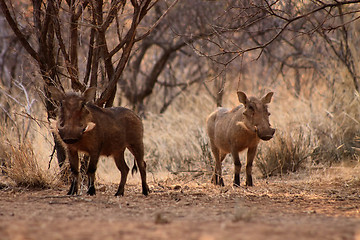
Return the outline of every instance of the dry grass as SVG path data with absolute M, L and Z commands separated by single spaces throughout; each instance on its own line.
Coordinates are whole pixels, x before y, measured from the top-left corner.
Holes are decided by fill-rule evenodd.
M 338 102 L 329 104 L 329 108 L 332 111 L 326 111 L 326 115 L 322 118 L 315 119 L 312 124 L 316 136 L 318 141 L 315 151 L 317 155 L 316 162 L 325 162 L 329 164 L 336 162 L 340 162 L 345 159 L 359 159 L 359 152 L 356 150 L 360 147 L 360 143 L 358 139 L 360 135 L 360 99 L 359 95 L 353 95 L 353 99 L 346 99 L 344 95 L 340 105 Z
M 348 159 L 359 161 L 359 154 L 356 150 L 359 146 L 360 127 L 356 119 L 360 119 L 359 96 L 355 95 L 348 96 L 346 90 L 343 96 L 338 93 L 337 99 L 340 101 L 333 102 L 333 93 L 328 91 L 328 89 L 313 95 L 311 99 L 299 98 L 294 97 L 289 91 L 279 86 L 273 89 L 275 93 L 273 102 L 268 106 L 271 113 L 270 120 L 277 130 L 274 139 L 260 144 L 256 160 L 257 166 L 264 177 L 276 175 L 282 175 L 311 167 L 317 164 L 328 166 Z M 213 161 L 205 126 L 205 119 L 216 107 L 212 100 L 204 94 L 198 95 L 190 93 L 179 97 L 165 114 L 158 114 L 148 113 L 147 118 L 143 120 L 145 128 L 145 143 L 146 159 L 149 171 L 153 173 L 162 172 L 180 173 L 185 172 L 196 172 L 211 173 L 213 166 Z M 225 95 L 224 106 L 230 108 L 237 105 L 238 101 L 234 89 L 229 89 Z M 232 172 L 232 161 L 224 161 L 224 172 Z M 249 95 L 259 95 L 259 92 L 249 92 Z M 242 154 L 243 160 L 246 154 Z M 343 90 L 338 88 L 339 93 Z
M 287 173 L 296 171 L 302 167 L 307 168 L 314 165 L 327 166 L 349 160 L 360 162 L 359 154 L 360 118 L 360 96 L 354 91 L 350 91 L 351 87 L 343 84 L 338 86 L 330 91 L 327 87 L 323 87 L 323 90 L 313 94 L 310 99 L 298 98 L 290 95 L 285 89 L 279 88 L 276 92 L 274 102 L 270 104 L 271 120 L 277 130 L 274 139 L 268 142 L 260 144 L 260 148 L 257 155 L 258 158 L 257 165 L 264 177 L 275 175 L 282 175 Z
M 27 140 L 19 142 L 19 138 L 10 133 L 5 134 L 4 129 L 0 129 L 1 137 L 0 149 L 2 150 L 1 163 L 1 174 L 5 176 L 12 181 L 8 182 L 10 184 L 14 183 L 16 186 L 30 188 L 47 188 L 55 185 L 56 181 L 56 178 L 51 172 L 47 171 L 42 167 L 43 163 L 40 163 L 38 153 L 34 152 L 35 146 Z
M 44 170 L 39 167 L 36 157 L 34 154 L 32 145 L 28 142 L 17 146 L 11 146 L 8 157 L 8 165 L 2 167 L 3 170 L 8 177 L 15 182 L 15 185 L 28 188 L 47 188 L 51 186 L 53 181 L 51 176 L 48 175 Z
M 275 94 L 274 101 L 270 104 L 271 122 L 277 130 L 274 139 L 260 144 L 256 161 L 256 165 L 264 177 L 276 175 L 282 175 L 304 169 L 313 165 L 340 161 L 346 158 L 359 160 L 356 149 L 359 143 L 359 126 L 353 123 L 357 113 L 352 113 L 359 100 L 358 96 L 342 113 L 329 115 L 323 106 L 317 102 L 311 102 L 291 97 L 288 92 L 278 89 Z M 213 161 L 205 128 L 205 119 L 216 107 L 209 97 L 205 95 L 194 95 L 190 94 L 179 97 L 165 114 L 158 114 L 148 113 L 147 118 L 143 120 L 145 129 L 144 139 L 147 165 L 150 176 L 164 173 L 199 172 L 203 173 L 207 176 L 212 172 Z M 8 147 L 11 168 L 6 169 L 9 175 L 18 185 L 30 187 L 49 187 L 58 176 L 52 172 L 44 170 L 47 165 L 48 156 L 51 152 L 51 144 L 40 143 L 52 141 L 44 132 L 48 129 L 43 129 L 40 137 L 38 136 L 36 147 L 28 143 L 14 147 Z M 119 182 L 119 173 L 112 159 L 102 159 L 99 163 L 98 177 L 105 182 Z M 233 107 L 239 103 L 233 93 L 226 101 L 225 107 Z M 231 161 L 225 161 L 224 174 L 231 173 L 233 169 Z M 127 160 L 130 167 L 133 163 L 133 156 L 127 152 Z M 51 167 L 55 172 L 59 171 L 54 160 Z M 245 153 L 241 156 L 245 159 Z
M 205 120 L 208 114 L 212 112 L 215 108 L 210 99 L 206 96 L 182 96 L 177 99 L 177 103 L 171 107 L 162 115 L 149 113 L 144 122 L 145 133 L 144 134 L 145 150 L 147 153 L 146 158 L 150 171 L 167 171 L 174 172 L 178 171 L 209 170 L 209 158 L 208 142 L 205 129 Z
M 320 167 L 342 162 L 347 159 L 359 162 L 360 136 L 360 97 L 349 90 L 344 91 L 344 87 L 337 86 L 336 90 L 331 92 L 325 86 L 318 94 L 314 94 L 311 99 L 297 98 L 281 86 L 274 86 L 272 90 L 276 92 L 273 101 L 269 106 L 271 122 L 277 130 L 275 136 L 272 140 L 260 144 L 256 161 L 256 165 L 264 177 L 276 175 L 283 175 L 303 169 L 307 169 L 316 165 Z M 144 137 L 146 160 L 149 172 L 153 174 L 191 172 L 199 172 L 205 175 L 212 173 L 213 161 L 205 128 L 205 119 L 216 107 L 212 99 L 206 94 L 189 91 L 178 97 L 164 114 L 147 113 L 147 117 L 143 120 L 145 131 Z M 30 187 L 46 187 L 51 185 L 54 179 L 58 178 L 54 172 L 60 172 L 55 161 L 51 164 L 53 171 L 46 171 L 48 157 L 51 153 L 51 136 L 47 128 L 38 129 L 34 123 L 30 129 L 29 138 L 20 145 L 17 136 L 11 136 L 10 131 L 2 131 L 2 142 L 6 143 L 7 153 L 6 158 L 11 162 L 11 166 L 2 167 L 7 173 L 18 185 Z M 98 177 L 104 181 L 119 182 L 119 173 L 112 159 L 100 159 Z M 236 90 L 226 88 L 224 106 L 230 108 L 237 105 Z M 224 175 L 233 171 L 232 161 L 224 160 Z M 133 156 L 127 151 L 126 156 L 129 166 L 133 165 Z M 260 95 L 259 92 L 248 92 L 248 95 Z M 17 139 L 12 142 L 8 139 Z M 29 144 L 30 141 L 37 144 Z
M 303 130 L 301 128 L 294 132 L 283 131 L 278 131 L 273 140 L 258 150 L 256 166 L 258 167 L 264 177 L 268 177 L 276 175 L 282 175 L 291 172 L 295 172 L 299 170 L 311 156 L 312 149 L 311 148 L 311 141 L 310 136 L 306 136 Z

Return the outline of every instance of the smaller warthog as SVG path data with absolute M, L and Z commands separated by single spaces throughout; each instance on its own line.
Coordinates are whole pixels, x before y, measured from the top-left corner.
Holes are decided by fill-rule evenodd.
M 115 159 L 116 166 L 121 171 L 121 179 L 118 190 L 114 196 L 123 195 L 129 169 L 124 158 L 124 152 L 126 148 L 132 153 L 135 158 L 133 171 L 137 171 L 136 163 L 140 172 L 142 184 L 142 193 L 148 196 L 149 189 L 146 180 L 146 164 L 143 159 L 144 155 L 143 132 L 143 125 L 141 119 L 132 111 L 123 107 L 105 108 L 101 108 L 90 102 L 95 98 L 96 88 L 90 88 L 80 95 L 73 92 L 65 93 L 54 87 L 50 87 L 49 90 L 54 100 L 58 101 L 60 105 L 58 109 L 58 118 L 54 128 L 55 133 L 62 141 L 66 147 L 70 164 L 72 175 L 72 183 L 67 195 L 72 195 L 77 194 L 78 190 L 79 174 L 79 161 L 78 152 L 84 152 L 88 154 L 90 158 L 87 171 L 88 179 L 88 195 L 95 195 L 95 190 L 94 183 L 98 160 L 100 155 L 111 156 Z
M 210 141 L 212 151 L 215 158 L 215 171 L 212 180 L 213 184 L 224 186 L 221 167 L 222 162 L 227 154 L 231 152 L 235 166 L 234 173 L 234 186 L 240 186 L 240 177 L 241 163 L 239 157 L 239 153 L 247 148 L 246 183 L 247 186 L 253 186 L 252 175 L 252 167 L 258 144 L 260 139 L 266 141 L 271 139 L 275 133 L 275 129 L 271 128 L 269 121 L 269 113 L 266 105 L 269 104 L 273 95 L 273 92 L 268 93 L 267 95 L 260 99 L 253 97 L 248 98 L 244 92 L 239 91 L 237 93 L 239 101 L 245 106 L 241 105 L 230 110 L 223 108 L 219 108 L 207 118 L 207 130 Z

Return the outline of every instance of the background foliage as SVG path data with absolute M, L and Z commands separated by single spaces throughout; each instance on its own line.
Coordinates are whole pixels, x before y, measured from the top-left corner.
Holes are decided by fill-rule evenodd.
M 263 0 L 243 1 L 229 0 L 225 1 L 185 0 L 180 1 L 122 0 L 107 1 L 83 0 L 51 1 L 22 1 L 0 0 L 0 99 L 1 139 L 0 143 L 2 168 L 9 172 L 9 168 L 16 166 L 16 151 L 22 152 L 24 147 L 34 149 L 28 152 L 38 165 L 46 168 L 47 162 L 54 146 L 60 163 L 65 160 L 64 151 L 49 132 L 48 119 L 53 118 L 56 105 L 47 89 L 51 84 L 66 90 L 82 91 L 92 85 L 98 88 L 96 103 L 105 107 L 122 105 L 133 109 L 142 116 L 145 127 L 146 158 L 151 172 L 164 171 L 176 172 L 187 171 L 212 172 L 212 159 L 204 126 L 206 117 L 218 106 L 234 107 L 239 104 L 236 97 L 236 90 L 242 90 L 251 95 L 260 96 L 271 90 L 275 92 L 274 100 L 270 105 L 271 121 L 277 130 L 275 139 L 261 144 L 257 155 L 259 172 L 265 177 L 313 166 L 325 166 L 349 160 L 359 161 L 360 137 L 360 106 L 358 69 L 360 54 L 357 48 L 360 40 L 359 1 L 267 1 Z M 231 161 L 225 160 L 225 171 L 232 172 Z M 53 162 L 52 167 L 58 172 L 57 167 Z

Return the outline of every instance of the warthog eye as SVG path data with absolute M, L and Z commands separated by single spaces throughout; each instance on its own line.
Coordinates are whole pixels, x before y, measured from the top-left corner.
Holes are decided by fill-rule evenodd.
M 249 105 L 248 108 L 250 111 L 254 111 L 254 107 L 251 105 Z

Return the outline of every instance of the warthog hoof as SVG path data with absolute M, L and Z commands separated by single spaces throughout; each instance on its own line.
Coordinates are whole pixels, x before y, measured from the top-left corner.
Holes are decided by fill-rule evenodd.
M 78 190 L 77 183 L 76 185 L 73 181 L 71 185 L 71 186 L 67 194 L 68 195 L 73 195 L 77 194 Z
M 247 179 L 246 182 L 246 186 L 253 186 L 253 184 L 252 177 L 251 179 Z
M 117 192 L 116 191 L 115 196 L 124 196 L 124 188 L 120 189 L 120 187 Z
M 96 187 L 93 186 L 89 187 L 89 188 L 87 192 L 88 195 L 92 196 L 96 194 L 95 188 Z
M 222 177 L 217 174 L 214 174 L 212 178 L 211 182 L 216 185 L 224 186 L 224 182 Z
M 233 185 L 235 187 L 240 187 L 240 175 L 239 174 L 235 174 L 234 176 L 234 180 Z
M 142 191 L 143 195 L 148 196 L 149 192 L 150 192 L 149 188 L 147 184 L 143 184 L 142 187 Z

